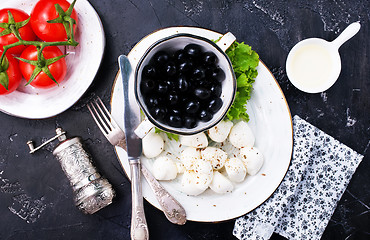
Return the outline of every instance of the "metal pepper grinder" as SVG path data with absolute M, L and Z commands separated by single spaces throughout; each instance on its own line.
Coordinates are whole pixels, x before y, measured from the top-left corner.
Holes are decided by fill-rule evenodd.
M 93 166 L 91 157 L 83 148 L 80 138 L 76 137 L 69 139 L 66 138 L 65 131 L 58 127 L 56 130 L 57 135 L 45 142 L 37 148 L 35 148 L 32 141 L 28 141 L 27 144 L 30 149 L 30 153 L 33 153 L 57 138 L 60 142 L 58 146 L 54 149 L 53 154 L 58 160 L 65 174 L 69 180 L 74 192 L 74 200 L 75 204 L 80 210 L 86 214 L 92 214 L 112 203 L 112 200 L 115 194 L 111 184 L 97 172 L 97 169 Z

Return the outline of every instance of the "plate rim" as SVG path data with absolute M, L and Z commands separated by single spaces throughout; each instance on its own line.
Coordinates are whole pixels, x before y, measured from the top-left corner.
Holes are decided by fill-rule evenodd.
M 240 217 L 251 212 L 256 209 L 267 201 L 276 191 L 279 187 L 283 181 L 288 171 L 291 164 L 292 157 L 293 151 L 293 145 L 294 141 L 293 136 L 294 135 L 293 130 L 293 121 L 290 109 L 288 103 L 284 94 L 278 82 L 274 76 L 271 71 L 261 59 L 258 61 L 267 69 L 269 74 L 271 75 L 274 80 L 276 85 L 282 96 L 286 107 L 288 111 L 290 121 L 291 139 L 291 145 L 289 163 L 282 178 L 277 186 L 267 198 L 254 208 L 235 217 L 221 220 L 214 221 L 196 220 L 192 220 L 186 219 L 189 221 L 203 223 L 219 223 L 229 221 Z M 132 53 L 138 46 L 141 42 L 153 34 L 163 30 L 169 29 L 184 28 L 192 28 L 210 31 L 222 35 L 222 33 L 209 29 L 201 27 L 195 26 L 179 26 L 175 27 L 167 27 L 161 28 L 151 32 L 142 38 L 137 42 L 127 55 L 129 57 Z M 111 107 L 110 112 L 112 111 L 113 93 L 114 93 L 117 81 L 120 74 L 119 68 L 115 77 L 111 91 L 111 95 L 110 104 Z M 162 209 L 153 204 L 144 197 L 147 202 L 152 206 L 156 208 L 161 211 L 163 211 Z M 121 165 L 119 155 L 117 151 L 117 147 L 115 147 L 114 150 L 118 160 Z M 124 174 L 125 174 L 129 181 L 131 181 L 130 178 L 122 165 L 123 170 Z
M 91 4 L 88 0 L 79 0 L 91 8 L 97 20 L 99 25 L 98 25 L 101 32 L 102 33 L 97 36 L 101 36 L 101 44 L 100 46 L 102 50 L 99 60 L 99 63 L 93 74 L 94 76 L 85 88 L 86 89 L 83 89 L 79 95 L 75 100 L 54 112 L 38 116 L 17 114 L 16 113 L 12 113 L 1 108 L 0 107 L 0 112 L 4 113 L 10 116 L 17 117 L 25 119 L 38 120 L 51 118 L 56 116 L 64 112 L 69 109 L 80 100 L 82 96 L 86 93 L 91 86 L 102 64 L 103 59 L 106 46 L 106 40 L 104 28 L 100 17 L 96 10 Z M 5 2 L 3 3 L 5 4 L 11 0 L 9 0 Z M 70 0 L 66 1 L 70 2 Z

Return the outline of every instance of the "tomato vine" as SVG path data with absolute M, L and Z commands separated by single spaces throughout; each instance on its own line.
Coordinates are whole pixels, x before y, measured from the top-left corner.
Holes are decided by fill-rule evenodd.
M 17 42 L 7 45 L 3 46 L 3 50 L 2 54 L 0 58 L 0 63 L 5 63 L 6 61 L 5 55 L 7 51 L 11 48 L 22 45 L 26 45 L 27 46 L 32 45 L 36 47 L 38 52 L 37 57 L 37 61 L 32 61 L 25 59 L 17 57 L 15 58 L 17 59 L 35 66 L 35 68 L 31 77 L 28 81 L 26 85 L 33 81 L 36 76 L 42 71 L 49 76 L 52 80 L 58 84 L 48 69 L 48 66 L 53 63 L 66 56 L 67 55 L 63 55 L 57 58 L 49 59 L 45 59 L 42 53 L 45 47 L 52 46 L 77 46 L 79 43 L 75 40 L 74 29 L 73 25 L 76 25 L 76 20 L 71 17 L 76 0 L 74 0 L 65 12 L 59 4 L 54 5 L 57 12 L 59 16 L 57 18 L 47 21 L 47 22 L 52 24 L 56 23 L 60 23 L 64 26 L 67 36 L 67 40 L 65 41 L 46 42 L 42 41 L 29 41 L 22 39 L 22 38 L 18 30 L 29 23 L 31 16 L 26 20 L 19 22 L 15 22 L 12 12 L 8 11 L 8 23 L 0 23 L 0 27 L 4 29 L 0 33 L 0 37 L 9 34 L 13 34 L 18 40 Z M 6 64 L 0 64 L 0 78 L 5 78 L 0 80 L 0 84 L 4 86 L 8 91 L 8 78 L 5 76 L 8 65 Z

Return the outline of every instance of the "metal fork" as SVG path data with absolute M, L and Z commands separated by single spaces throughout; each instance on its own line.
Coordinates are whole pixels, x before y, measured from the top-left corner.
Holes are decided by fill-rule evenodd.
M 115 121 L 99 97 L 91 101 L 87 106 L 93 118 L 104 135 L 112 145 L 121 147 L 126 150 L 125 134 Z M 185 224 L 186 220 L 186 214 L 184 209 L 178 201 L 164 189 L 160 183 L 155 179 L 147 168 L 141 163 L 141 171 L 152 190 L 156 197 L 165 215 L 170 222 L 181 225 Z

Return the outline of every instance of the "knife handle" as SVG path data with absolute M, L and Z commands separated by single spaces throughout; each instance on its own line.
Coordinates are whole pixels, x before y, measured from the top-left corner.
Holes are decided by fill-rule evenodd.
M 179 202 L 163 188 L 163 187 L 154 177 L 149 171 L 142 163 L 141 166 L 142 173 L 153 191 L 165 215 L 169 221 L 175 224 L 182 225 L 186 224 L 186 214 L 185 210 Z
M 140 176 L 141 176 L 140 169 L 140 162 L 138 161 L 130 160 L 131 179 L 132 201 L 132 207 L 131 230 L 131 240 L 149 240 L 149 233 L 144 211 L 143 200 L 142 190 Z

